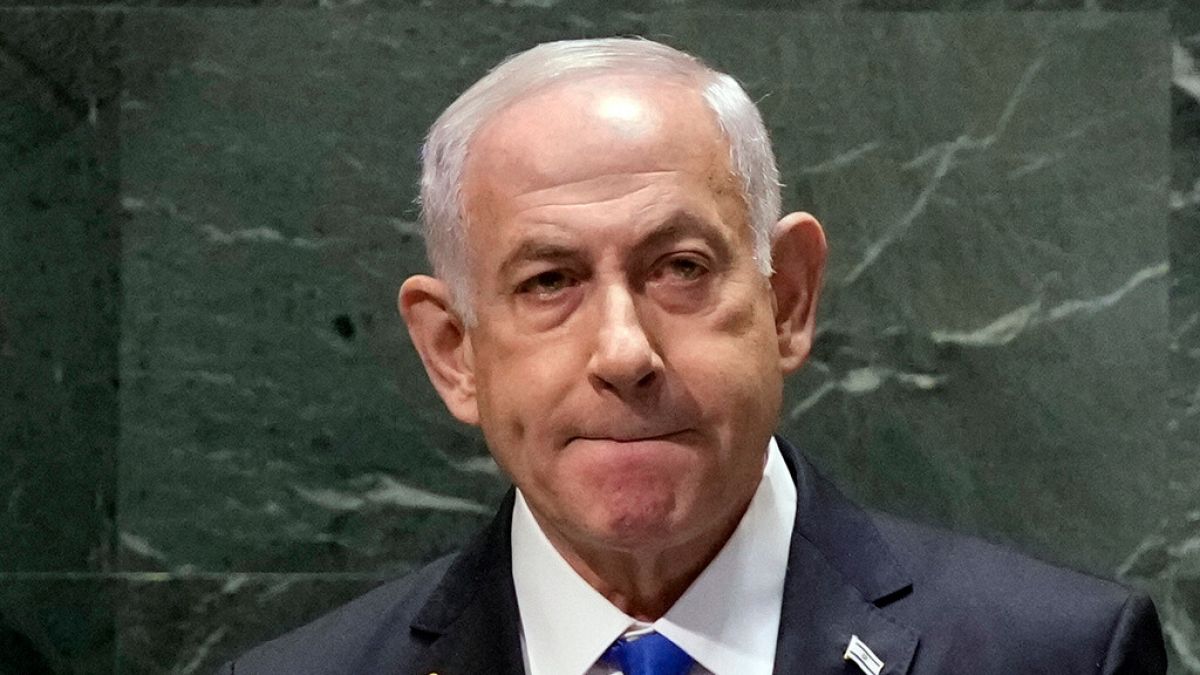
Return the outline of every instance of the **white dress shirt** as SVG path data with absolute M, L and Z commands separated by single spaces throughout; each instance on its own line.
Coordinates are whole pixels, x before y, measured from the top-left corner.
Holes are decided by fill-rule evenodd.
M 786 568 L 797 499 L 796 489 L 773 437 L 768 445 L 763 477 L 742 519 L 723 548 L 665 615 L 650 625 L 636 620 L 619 610 L 578 575 L 552 545 L 532 515 L 522 493 L 517 492 L 511 530 L 513 577 L 520 617 L 523 653 L 527 675 L 619 675 L 619 667 L 598 659 L 623 634 L 655 630 L 683 648 L 696 662 L 691 675 L 768 675 L 772 673 Z

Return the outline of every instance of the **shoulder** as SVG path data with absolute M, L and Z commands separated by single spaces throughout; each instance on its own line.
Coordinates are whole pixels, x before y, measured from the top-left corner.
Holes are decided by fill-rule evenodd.
M 410 625 L 455 558 L 448 555 L 402 578 L 383 585 L 301 627 L 252 649 L 225 666 L 221 672 L 239 675 L 263 675 L 279 673 L 308 673 L 326 675 L 375 672 L 369 667 L 377 661 L 403 662 L 405 653 L 412 649 Z
M 887 611 L 920 631 L 924 656 L 950 664 L 968 654 L 975 661 L 1002 658 L 1011 666 L 1014 658 L 1028 665 L 1029 672 L 1042 672 L 1037 664 L 1057 664 L 1063 672 L 1078 672 L 1072 663 L 1088 672 L 1162 673 L 1166 669 L 1161 633 L 1152 602 L 1142 594 L 1114 582 L 1043 562 L 976 538 L 955 534 L 883 514 L 871 513 L 872 520 L 900 564 L 912 577 L 912 591 L 889 606 Z
M 1120 603 L 1129 593 L 1124 587 L 1113 582 L 1040 561 L 1007 548 L 976 538 L 909 521 L 892 515 L 871 512 L 871 519 L 901 564 L 912 575 L 915 586 L 933 586 L 950 594 L 962 593 L 973 596 L 982 593 L 995 592 L 1012 601 L 1033 600 L 1051 589 L 1058 594 L 1086 596 L 1101 604 Z

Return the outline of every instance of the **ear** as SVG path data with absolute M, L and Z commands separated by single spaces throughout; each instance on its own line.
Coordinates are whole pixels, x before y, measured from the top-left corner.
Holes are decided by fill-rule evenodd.
M 460 318 L 453 308 L 450 290 L 444 282 L 430 276 L 418 275 L 409 278 L 402 284 L 398 296 L 398 308 L 408 328 L 410 336 L 431 381 L 450 412 L 463 423 L 478 425 L 479 417 L 470 341 Z
M 810 353 L 815 329 L 815 315 L 821 280 L 826 257 L 827 245 L 821 225 L 811 214 L 796 212 L 787 215 L 777 223 L 772 246 L 772 264 L 774 271 L 770 280 L 775 302 L 775 320 L 781 360 L 781 369 L 785 374 L 794 371 L 802 365 Z

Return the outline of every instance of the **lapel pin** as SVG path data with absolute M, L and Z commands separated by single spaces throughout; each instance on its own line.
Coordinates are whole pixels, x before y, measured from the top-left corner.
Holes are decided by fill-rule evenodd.
M 857 635 L 852 635 L 843 656 L 843 660 L 853 662 L 865 673 L 869 675 L 880 675 L 885 664 Z

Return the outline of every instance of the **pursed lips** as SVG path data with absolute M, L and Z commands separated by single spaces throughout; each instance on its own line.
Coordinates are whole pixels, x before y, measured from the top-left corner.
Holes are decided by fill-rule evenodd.
M 629 443 L 668 440 L 685 432 L 687 429 L 678 429 L 660 433 L 622 433 L 618 432 L 601 434 L 591 434 L 574 436 L 568 439 L 568 443 L 578 440 L 605 442 Z

